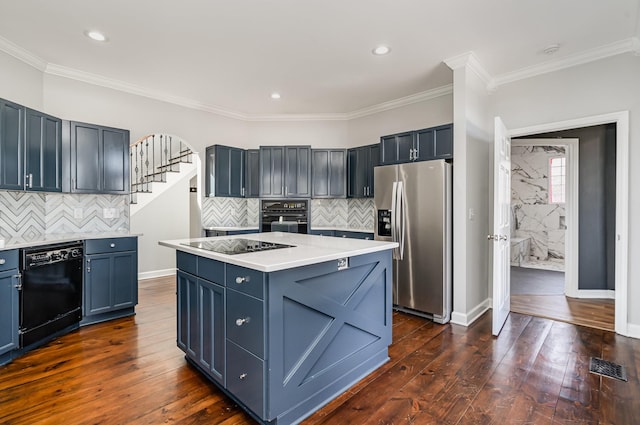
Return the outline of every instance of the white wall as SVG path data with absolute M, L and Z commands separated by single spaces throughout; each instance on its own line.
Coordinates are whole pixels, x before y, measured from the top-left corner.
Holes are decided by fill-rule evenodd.
M 142 277 L 154 277 L 152 272 L 165 271 L 176 268 L 175 255 L 175 250 L 159 246 L 158 241 L 163 240 L 182 239 L 190 237 L 190 195 L 189 191 L 190 183 L 190 178 L 184 178 L 131 217 L 130 227 L 132 233 L 141 233 L 142 235 L 139 239 L 138 265 L 139 273 Z
M 42 111 L 43 95 L 43 81 L 42 72 L 23 62 L 3 52 L 0 52 L 0 97 L 20 104 L 26 106 Z
M 248 131 L 246 140 L 239 146 L 247 148 L 256 148 L 262 145 L 310 145 L 314 148 L 331 148 L 347 146 L 347 121 L 341 120 L 334 120 L 330 121 L 267 121 L 247 122 Z
M 640 332 L 640 310 L 635 305 L 640 298 L 640 262 L 634 260 L 640 257 L 640 223 L 632 218 L 640 216 L 640 167 L 635 166 L 640 160 L 640 57 L 628 53 L 617 56 L 501 86 L 490 98 L 490 107 L 493 114 L 502 117 L 508 128 L 520 128 L 536 125 L 586 117 L 625 110 L 629 110 L 630 123 L 629 160 L 629 214 L 628 255 L 628 322 Z

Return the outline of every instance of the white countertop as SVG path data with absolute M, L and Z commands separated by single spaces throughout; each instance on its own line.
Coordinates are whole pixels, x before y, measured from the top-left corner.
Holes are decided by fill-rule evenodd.
M 253 230 L 258 231 L 260 227 L 256 226 L 235 226 L 237 227 L 231 226 L 213 226 L 209 227 L 203 227 L 204 230 L 226 231 L 242 231 Z
M 26 248 L 44 245 L 67 242 L 79 240 L 98 239 L 125 237 L 137 237 L 142 235 L 140 234 L 134 234 L 127 232 L 103 232 L 101 233 L 78 233 L 56 234 L 41 235 L 30 238 L 29 237 L 21 238 L 12 238 L 5 241 L 5 246 L 0 249 L 0 251 L 5 250 L 21 248 Z
M 395 248 L 399 245 L 394 242 L 375 241 L 356 239 L 328 238 L 320 236 L 292 233 L 275 232 L 260 233 L 228 236 L 221 236 L 213 238 L 199 238 L 164 241 L 159 241 L 160 245 L 200 256 L 265 272 L 270 272 L 314 264 L 349 257 L 388 250 Z M 247 239 L 291 245 L 294 247 L 231 255 L 223 254 L 187 246 L 181 244 L 214 239 L 218 240 L 227 239 Z

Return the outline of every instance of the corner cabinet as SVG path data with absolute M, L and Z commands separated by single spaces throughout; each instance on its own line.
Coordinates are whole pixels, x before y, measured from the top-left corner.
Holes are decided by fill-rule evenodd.
M 122 238 L 94 239 L 85 241 L 84 252 L 84 287 L 83 320 L 81 324 L 91 323 L 134 314 L 134 308 L 138 301 L 137 258 L 137 237 L 124 237 Z
M 129 134 L 128 130 L 119 129 L 90 124 L 74 122 L 64 122 L 63 142 L 70 144 L 70 192 L 77 193 L 97 193 L 128 194 L 130 190 L 130 165 Z
M 347 196 L 350 198 L 370 198 L 374 196 L 374 167 L 379 165 L 380 157 L 380 144 L 374 144 L 365 146 L 354 148 L 348 150 L 348 187 Z
M 311 198 L 311 146 L 261 146 L 259 154 L 260 172 L 260 197 L 269 198 Z
M 18 255 L 18 250 L 8 250 L 6 251 L 0 251 L 0 365 L 5 363 L 10 360 L 8 353 L 18 348 L 19 304 L 19 299 L 18 288 L 19 284 Z
M 312 149 L 312 198 L 346 198 L 347 192 L 346 176 L 347 164 L 347 151 L 344 149 Z
M 380 145 L 381 147 L 381 165 L 386 165 L 437 159 L 449 159 L 453 158 L 453 124 L 447 124 L 445 125 L 419 130 L 391 135 L 381 137 Z
M 62 120 L 8 101 L 0 99 L 0 189 L 57 192 L 62 191 Z

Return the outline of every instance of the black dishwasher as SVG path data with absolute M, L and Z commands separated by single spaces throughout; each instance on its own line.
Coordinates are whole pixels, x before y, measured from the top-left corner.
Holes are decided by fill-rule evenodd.
M 22 274 L 22 280 L 19 293 L 20 303 L 20 347 L 26 347 L 39 342 L 45 342 L 47 338 L 68 327 L 79 322 L 82 316 L 82 280 L 83 248 L 81 240 L 69 243 L 41 246 L 21 250 L 20 258 Z

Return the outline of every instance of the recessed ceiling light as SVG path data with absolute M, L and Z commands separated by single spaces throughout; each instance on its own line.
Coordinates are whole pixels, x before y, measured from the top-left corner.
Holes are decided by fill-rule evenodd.
M 282 98 L 281 97 L 281 95 L 279 93 L 275 92 L 270 95 L 270 97 L 275 100 Z
M 391 49 L 387 46 L 383 45 L 380 45 L 373 49 L 372 52 L 375 55 L 385 55 L 389 53 Z
M 107 41 L 107 37 L 99 31 L 92 30 L 90 31 L 85 32 L 86 36 L 92 39 L 93 40 L 103 42 Z

